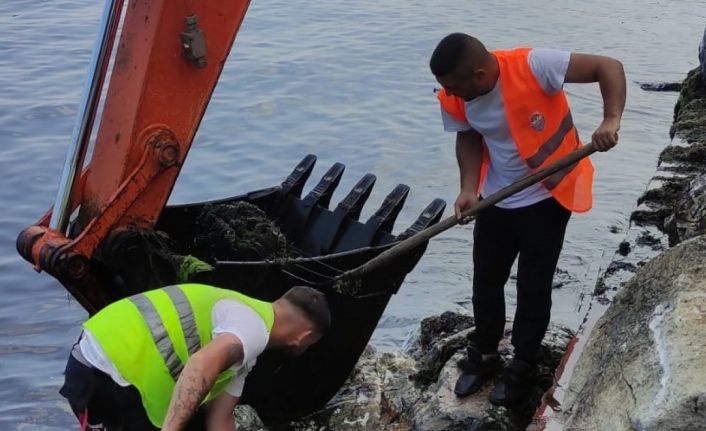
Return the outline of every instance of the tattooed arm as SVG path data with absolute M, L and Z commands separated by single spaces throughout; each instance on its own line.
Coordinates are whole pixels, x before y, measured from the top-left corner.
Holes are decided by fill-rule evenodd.
M 173 392 L 168 411 L 163 426 L 162 431 L 179 431 L 183 429 L 192 417 L 212 387 L 219 373 L 236 363 L 242 361 L 243 355 L 242 343 L 236 336 L 229 333 L 223 333 L 218 335 L 207 345 L 190 357 L 179 377 Z

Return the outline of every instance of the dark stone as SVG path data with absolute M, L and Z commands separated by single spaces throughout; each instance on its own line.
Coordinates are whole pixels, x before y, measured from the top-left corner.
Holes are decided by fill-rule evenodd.
M 676 178 L 664 179 L 661 186 L 647 190 L 638 200 L 638 205 L 644 203 L 649 203 L 659 205 L 671 206 L 673 202 L 675 202 L 683 191 L 686 185 L 683 180 Z
M 663 150 L 660 156 L 660 161 L 662 162 L 688 164 L 703 166 L 706 165 L 706 139 L 702 142 L 694 142 L 693 144 L 686 146 L 679 146 L 669 145 Z M 703 104 L 705 110 L 703 119 L 705 123 L 704 126 L 706 130 L 706 99 Z
M 596 282 L 594 289 L 594 295 L 597 296 L 601 295 L 607 291 L 607 286 L 605 282 L 605 277 L 599 277 Z
M 652 235 L 647 232 L 642 232 L 640 236 L 636 240 L 636 244 L 642 246 L 649 247 L 653 250 L 662 250 L 663 248 L 662 244 L 659 238 Z
M 706 142 L 706 81 L 700 69 L 698 68 L 689 72 L 683 84 L 678 101 L 675 106 L 674 122 L 670 130 L 670 135 L 673 139 L 676 135 L 690 143 L 697 142 Z
M 656 83 L 639 83 L 641 89 L 646 91 L 663 92 L 678 92 L 681 90 L 682 84 L 681 82 L 660 82 Z
M 463 349 L 469 344 L 469 338 L 465 336 L 452 336 L 470 328 L 474 326 L 474 320 L 472 316 L 451 312 L 446 312 L 438 316 L 434 316 L 424 319 L 420 325 L 419 348 L 410 349 L 409 354 L 417 360 L 417 372 L 409 377 L 423 387 L 436 381 L 443 366 L 456 351 Z
M 686 185 L 684 190 L 673 205 L 673 210 L 669 217 L 665 218 L 664 229 L 668 236 L 670 246 L 673 246 L 685 240 L 701 234 L 706 233 L 706 174 L 702 174 L 691 178 Z
M 639 226 L 655 226 L 662 230 L 664 229 L 664 222 L 666 218 L 670 216 L 671 212 L 667 207 L 654 210 L 637 210 L 632 213 L 630 219 L 632 222 Z
M 627 262 L 617 261 L 612 261 L 607 268 L 605 274 L 605 278 L 612 275 L 619 271 L 635 272 L 637 269 L 635 265 L 631 263 Z
M 628 241 L 623 241 L 619 244 L 618 253 L 623 256 L 627 256 L 630 253 L 631 249 L 630 244 Z
M 438 316 L 433 316 L 423 319 L 420 325 L 420 335 L 419 339 L 422 349 L 428 349 L 431 344 L 448 335 L 456 333 L 474 326 L 474 318 L 471 316 L 447 311 Z

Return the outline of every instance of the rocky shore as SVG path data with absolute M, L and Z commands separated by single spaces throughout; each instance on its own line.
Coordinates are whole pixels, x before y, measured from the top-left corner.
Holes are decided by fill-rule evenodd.
M 596 294 L 617 290 L 610 307 L 597 322 L 575 367 L 563 401 L 562 426 L 568 430 L 706 430 L 706 286 L 706 35 L 699 54 L 703 64 L 690 72 L 682 85 L 670 134 L 673 142 L 660 154 L 658 171 L 631 218 L 632 228 L 625 249 L 632 250 L 613 262 L 596 286 Z M 651 251 L 659 255 L 651 259 L 644 259 Z
M 283 430 L 306 431 L 341 430 L 392 431 L 421 430 L 482 431 L 523 430 L 531 423 L 534 413 L 544 394 L 552 385 L 554 372 L 573 335 L 569 329 L 551 326 L 543 342 L 537 377 L 527 402 L 511 410 L 491 405 L 487 399 L 494 382 L 488 383 L 478 394 L 462 399 L 455 396 L 452 389 L 460 372 L 456 363 L 464 356 L 469 334 L 473 331 L 474 322 L 471 316 L 448 312 L 424 320 L 411 346 L 402 352 L 378 352 L 369 346 L 345 386 L 323 410 L 299 421 L 288 423 L 263 423 L 248 406 L 240 407 L 235 411 L 239 430 Z M 499 350 L 505 360 L 511 359 L 510 328 L 509 323 Z

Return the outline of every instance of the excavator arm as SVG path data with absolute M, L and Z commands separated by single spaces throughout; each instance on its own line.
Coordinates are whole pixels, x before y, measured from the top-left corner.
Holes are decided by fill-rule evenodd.
M 102 21 L 69 153 L 54 207 L 34 225 L 22 231 L 17 240 L 17 251 L 39 271 L 44 270 L 57 278 L 88 311 L 93 313 L 110 301 L 90 267 L 96 250 L 115 228 L 127 225 L 148 229 L 154 226 L 169 197 L 249 5 L 247 0 L 215 0 L 207 1 L 185 0 L 106 0 Z M 92 124 L 98 107 L 101 90 L 112 57 L 112 69 L 90 162 L 84 169 L 83 160 L 88 150 Z M 69 228 L 69 218 L 73 213 L 74 217 Z
M 328 334 L 298 358 L 283 357 L 274 351 L 263 353 L 248 378 L 241 401 L 254 407 L 262 419 L 288 419 L 307 415 L 324 406 L 346 381 L 377 325 L 388 302 L 426 250 L 426 241 L 377 270 L 364 273 L 356 283 L 339 291 L 329 285 L 338 275 L 364 264 L 403 239 L 413 236 L 439 221 L 446 205 L 442 199 L 433 200 L 410 226 L 397 236 L 391 232 L 410 190 L 406 185 L 398 184 L 366 222 L 358 220 L 377 178 L 366 173 L 334 208 L 330 203 L 346 166 L 336 162 L 305 196 L 301 194 L 317 160 L 314 155 L 306 155 L 281 185 L 213 201 L 165 207 L 249 4 L 248 0 L 107 0 L 55 204 L 39 222 L 23 230 L 17 238 L 17 251 L 37 269 L 56 277 L 91 315 L 112 301 L 138 292 L 185 280 L 232 289 L 261 300 L 274 301 L 294 285 L 307 284 L 325 289 L 334 324 Z M 273 245 L 285 244 L 286 253 L 251 256 L 249 235 L 255 229 Z M 190 256 L 209 268 L 184 275 L 180 271 Z M 91 127 L 98 110 L 102 86 L 112 64 L 96 134 Z M 255 213 L 265 227 L 263 233 L 243 221 Z M 91 135 L 96 135 L 89 164 L 84 165 Z M 167 238 L 169 256 L 160 255 L 161 238 Z M 242 238 L 246 254 L 232 253 Z M 175 272 L 174 255 L 183 259 Z M 198 248 L 206 242 L 206 253 Z

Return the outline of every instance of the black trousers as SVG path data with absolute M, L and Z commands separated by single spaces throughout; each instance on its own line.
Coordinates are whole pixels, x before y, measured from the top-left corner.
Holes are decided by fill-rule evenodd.
M 68 401 L 80 424 L 79 430 L 134 431 L 155 431 L 159 429 L 152 425 L 143 406 L 139 392 L 134 386 L 123 387 L 114 382 L 111 377 L 97 369 L 80 362 L 71 354 L 68 360 L 65 372 L 65 382 L 60 392 Z M 190 431 L 205 430 L 205 416 L 204 409 L 200 409 L 190 422 L 186 430 Z
M 517 303 L 512 332 L 512 341 L 516 358 L 534 364 L 550 319 L 552 282 L 563 243 L 565 230 L 571 214 L 552 197 L 529 206 L 515 209 L 492 207 L 480 213 L 475 223 L 473 253 L 474 268 L 473 283 L 473 307 L 476 326 L 474 341 L 480 352 L 485 354 L 495 352 L 502 337 L 506 320 L 504 288 L 515 260 L 519 254 L 517 281 Z

